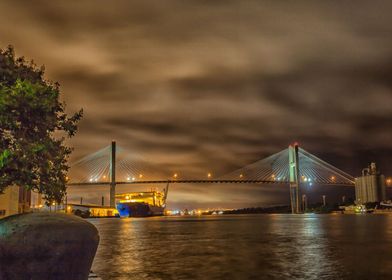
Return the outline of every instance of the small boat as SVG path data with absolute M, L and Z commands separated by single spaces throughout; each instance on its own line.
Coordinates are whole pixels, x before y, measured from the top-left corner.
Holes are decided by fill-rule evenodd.
M 134 192 L 118 194 L 116 196 L 117 201 L 116 206 L 119 213 L 120 217 L 143 217 L 160 216 L 164 215 L 164 211 L 166 207 L 166 202 L 168 190 L 168 185 L 162 192 L 155 190 L 144 192 Z
M 392 201 L 391 200 L 380 202 L 380 206 L 384 208 L 392 208 Z

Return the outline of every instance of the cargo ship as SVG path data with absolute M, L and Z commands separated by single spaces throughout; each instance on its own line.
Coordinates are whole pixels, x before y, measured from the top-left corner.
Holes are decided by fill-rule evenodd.
M 168 190 L 168 185 L 162 192 L 155 190 L 148 191 L 142 192 L 134 192 L 118 194 L 116 196 L 117 200 L 116 207 L 119 213 L 120 217 L 143 217 L 160 216 L 164 215 L 164 211 L 166 206 L 166 201 Z

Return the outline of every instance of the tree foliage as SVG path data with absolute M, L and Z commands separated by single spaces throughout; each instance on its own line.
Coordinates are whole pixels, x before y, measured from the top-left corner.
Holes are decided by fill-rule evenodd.
M 31 61 L 27 61 L 22 57 L 16 57 L 12 46 L 0 51 L 0 134 L 1 138 L 0 147 L 0 192 L 4 191 L 6 187 L 13 185 L 23 186 L 28 189 L 42 193 L 47 201 L 54 201 L 61 202 L 66 193 L 66 175 L 68 168 L 67 161 L 72 149 L 65 145 L 65 141 L 76 133 L 78 121 L 82 118 L 82 110 L 69 117 L 65 112 L 65 104 L 59 100 L 60 95 L 59 84 L 50 82 L 44 78 L 44 67 L 39 68 Z

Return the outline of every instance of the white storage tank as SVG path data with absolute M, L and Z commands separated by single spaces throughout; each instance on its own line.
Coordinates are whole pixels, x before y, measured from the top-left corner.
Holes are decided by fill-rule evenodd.
M 368 168 L 363 169 L 362 176 L 355 179 L 355 186 L 356 200 L 358 204 L 362 204 L 370 202 L 380 202 L 386 199 L 385 180 L 384 175 L 380 174 L 377 169 L 375 163 L 371 163 Z

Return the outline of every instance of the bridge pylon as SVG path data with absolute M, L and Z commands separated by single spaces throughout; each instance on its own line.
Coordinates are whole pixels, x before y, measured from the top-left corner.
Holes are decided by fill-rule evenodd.
M 114 141 L 112 141 L 111 145 L 110 162 L 110 166 L 109 170 L 110 174 L 110 206 L 111 208 L 115 208 L 115 203 L 116 183 L 116 142 Z
M 289 146 L 288 150 L 289 152 L 289 173 L 290 183 L 289 181 L 290 187 L 290 197 L 291 209 L 293 214 L 297 213 L 301 213 L 301 208 L 299 199 L 300 195 L 299 193 L 300 191 L 299 165 L 299 154 L 298 156 L 299 147 L 297 143 L 294 144 Z

